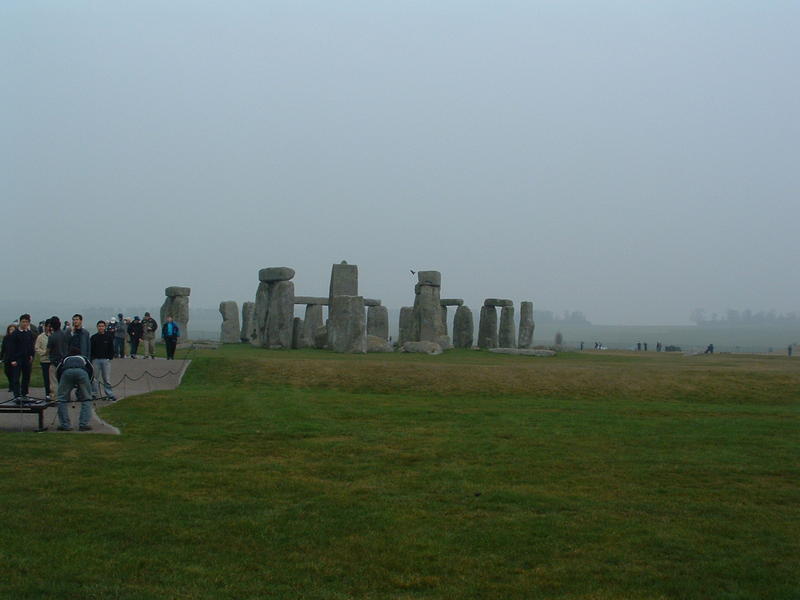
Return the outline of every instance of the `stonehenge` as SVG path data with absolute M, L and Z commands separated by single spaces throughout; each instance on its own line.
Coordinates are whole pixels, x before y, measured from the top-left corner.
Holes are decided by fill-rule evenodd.
M 437 342 L 446 335 L 442 319 L 442 310 L 440 300 L 441 274 L 437 271 L 418 271 L 418 282 L 415 288 L 415 297 L 412 316 L 412 324 L 411 329 L 412 341 L 428 341 Z
M 227 343 L 239 343 L 241 336 L 238 307 L 236 301 L 222 301 L 219 306 L 219 311 L 223 318 L 220 334 L 220 342 L 224 344 Z
M 367 322 L 366 327 L 367 335 L 378 337 L 388 342 L 389 334 L 389 321 L 388 310 L 385 306 L 377 305 L 367 305 Z
M 178 286 L 170 286 L 165 289 L 165 294 L 166 298 L 160 310 L 160 317 L 161 323 L 165 322 L 167 317 L 171 316 L 174 322 L 178 325 L 182 342 L 190 338 L 188 334 L 189 310 L 189 299 L 191 288 Z
M 501 308 L 498 338 L 498 346 L 502 348 L 516 348 L 517 343 L 516 338 L 516 329 L 514 317 L 514 306 L 504 306 Z
M 457 309 L 454 317 L 453 330 L 453 345 L 457 348 L 472 348 L 473 344 L 474 328 L 472 311 L 469 307 L 461 305 Z
M 254 335 L 254 318 L 255 302 L 244 302 L 242 306 L 242 323 L 240 337 L 241 342 L 248 343 Z
M 533 318 L 533 302 L 529 301 L 524 301 L 520 303 L 520 317 L 518 339 L 518 348 L 523 349 L 531 348 L 533 344 L 533 337 L 535 325 Z
M 480 314 L 478 338 L 477 344 L 480 349 L 489 349 L 498 347 L 497 311 L 495 305 L 487 306 L 485 303 L 481 308 Z
M 292 344 L 294 309 L 294 285 L 291 281 L 295 273 L 293 269 L 286 267 L 272 267 L 259 270 L 259 279 L 260 283 L 256 298 L 255 315 L 257 335 L 257 345 L 267 348 L 290 349 Z
M 365 321 L 364 314 L 364 300 L 362 296 L 335 295 L 331 301 L 328 325 L 328 344 L 331 350 L 342 353 L 366 353 L 367 349 Z

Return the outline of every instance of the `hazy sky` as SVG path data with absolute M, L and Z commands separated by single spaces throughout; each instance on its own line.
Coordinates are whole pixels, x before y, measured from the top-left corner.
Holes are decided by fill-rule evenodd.
M 594 323 L 686 323 L 693 307 L 722 312 L 727 308 L 800 310 L 800 193 L 800 5 L 796 2 L 676 2 L 396 1 L 326 2 L 4 0 L 0 5 L 0 194 L 5 251 L 0 270 L 4 298 L 47 298 L 99 304 L 161 304 L 165 285 L 190 285 L 193 306 L 214 306 L 223 299 L 252 300 L 260 267 L 293 266 L 297 294 L 326 296 L 331 263 L 346 260 L 359 265 L 361 293 L 394 308 L 412 303 L 414 281 L 408 269 L 435 269 L 443 272 L 443 296 L 465 298 L 475 309 L 485 296 L 534 300 L 537 309 L 581 309 Z

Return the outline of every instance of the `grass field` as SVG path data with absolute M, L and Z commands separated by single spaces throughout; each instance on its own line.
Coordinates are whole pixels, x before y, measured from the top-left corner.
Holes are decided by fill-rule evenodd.
M 103 410 L 102 416 L 123 430 L 123 436 L 8 434 L 1 436 L 0 488 L 5 517 L 0 528 L 0 598 L 280 598 L 713 599 L 798 599 L 800 588 L 800 362 L 782 357 L 598 353 L 564 353 L 550 360 L 454 350 L 438 357 L 402 354 L 346 356 L 318 351 L 277 352 L 233 346 L 197 353 L 180 389 L 135 397 Z

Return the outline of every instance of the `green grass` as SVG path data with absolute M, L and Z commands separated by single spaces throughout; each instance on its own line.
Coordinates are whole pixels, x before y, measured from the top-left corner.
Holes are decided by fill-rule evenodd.
M 415 355 L 344 356 L 318 351 L 275 352 L 239 346 L 198 353 L 180 389 L 133 398 L 103 410 L 103 417 L 122 428 L 123 436 L 5 434 L 0 439 L 3 455 L 0 479 L 5 518 L 0 529 L 0 598 L 344 598 L 795 599 L 800 597 L 800 413 L 800 363 L 780 357 L 732 356 L 696 357 L 610 353 L 563 354 L 551 360 L 454 350 L 439 357 Z

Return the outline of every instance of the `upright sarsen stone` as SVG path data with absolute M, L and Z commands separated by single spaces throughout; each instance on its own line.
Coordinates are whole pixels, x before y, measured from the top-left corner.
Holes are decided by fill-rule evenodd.
M 298 317 L 294 317 L 293 322 L 292 336 L 292 340 L 291 345 L 292 349 L 300 349 L 306 347 L 303 338 L 303 330 L 304 326 L 303 319 Z
M 165 294 L 166 298 L 160 310 L 161 323 L 166 322 L 166 317 L 171 316 L 174 322 L 178 325 L 182 342 L 189 339 L 188 327 L 189 317 L 189 304 L 190 288 L 181 286 L 170 286 L 165 289 Z
M 415 287 L 415 300 L 413 310 L 413 323 L 412 340 L 417 341 L 425 341 L 438 342 L 442 336 L 446 335 L 442 320 L 442 310 L 440 298 L 441 274 L 437 271 L 420 271 L 417 273 L 419 282 Z
M 415 341 L 413 338 L 414 322 L 413 311 L 413 307 L 401 307 L 399 315 L 399 326 L 398 345 L 402 346 L 407 341 Z
M 294 310 L 294 284 L 287 279 L 294 276 L 294 270 L 287 267 L 269 267 L 259 271 L 260 284 L 257 292 L 254 313 L 254 319 L 256 323 L 257 335 L 256 345 L 267 348 L 278 348 L 287 349 L 291 348 L 292 341 Z
M 260 282 L 256 293 L 254 306 L 253 325 L 250 338 L 250 344 L 257 346 L 263 346 L 266 326 L 266 318 L 268 309 L 269 297 L 269 285 L 265 282 Z
M 501 310 L 498 337 L 498 345 L 502 348 L 516 348 L 516 336 L 514 314 L 514 306 L 503 306 Z
M 323 315 L 323 308 L 321 304 L 308 304 L 306 307 L 303 328 L 303 339 L 305 344 L 310 347 L 315 346 L 315 337 L 319 329 L 324 326 Z
M 338 295 L 351 296 L 358 296 L 358 269 L 357 265 L 351 265 L 344 262 L 332 265 L 329 293 L 329 305 L 332 304 L 333 298 Z
M 525 301 L 520 303 L 520 319 L 519 332 L 518 347 L 522 349 L 527 349 L 532 347 L 533 343 L 533 337 L 535 325 L 533 318 L 533 302 L 529 301 Z
M 334 296 L 330 306 L 330 314 L 328 322 L 328 344 L 331 350 L 342 353 L 366 353 L 367 349 L 364 308 L 364 299 L 360 296 Z
M 454 316 L 453 329 L 453 345 L 457 348 L 469 348 L 473 347 L 474 330 L 473 315 L 471 310 L 466 306 L 461 305 L 457 308 Z
M 219 306 L 219 311 L 223 320 L 221 325 L 220 338 L 220 342 L 224 344 L 236 343 L 240 343 L 241 337 L 238 307 L 236 301 L 222 301 Z
M 243 343 L 247 343 L 250 341 L 253 328 L 253 321 L 255 306 L 255 302 L 244 302 L 242 306 L 242 323 L 240 335 L 240 338 Z
M 498 336 L 497 313 L 495 306 L 489 306 L 485 305 L 481 307 L 479 323 L 478 345 L 481 349 L 496 348 L 498 345 Z
M 387 307 L 379 305 L 375 305 L 367 307 L 367 335 L 381 338 L 385 341 L 388 340 L 389 332 L 388 311 Z

